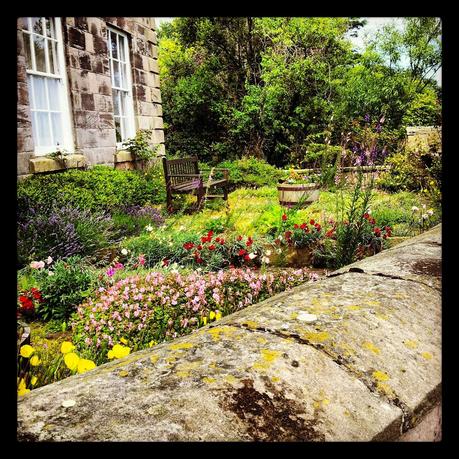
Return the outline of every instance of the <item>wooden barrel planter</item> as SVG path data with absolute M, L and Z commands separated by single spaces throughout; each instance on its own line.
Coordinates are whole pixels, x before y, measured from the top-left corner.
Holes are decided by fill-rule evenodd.
M 303 184 L 296 184 L 280 183 L 277 187 L 278 189 L 279 201 L 282 206 L 289 207 L 293 207 L 299 205 L 302 207 L 306 207 L 319 198 L 319 184 L 315 183 Z

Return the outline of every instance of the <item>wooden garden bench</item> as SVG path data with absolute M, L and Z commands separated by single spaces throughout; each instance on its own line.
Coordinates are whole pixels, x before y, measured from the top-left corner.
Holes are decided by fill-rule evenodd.
M 199 171 L 198 160 L 197 157 L 175 159 L 169 160 L 163 157 L 163 165 L 166 185 L 167 205 L 168 210 L 172 211 L 172 198 L 173 194 L 197 194 L 197 208 L 201 207 L 205 199 L 211 199 L 221 197 L 227 201 L 228 197 L 229 173 L 229 169 L 215 168 L 210 169 L 212 175 L 214 171 L 223 173 L 223 178 L 214 180 L 211 176 L 208 179 L 204 178 L 203 171 Z M 211 188 L 222 188 L 223 195 L 208 194 Z

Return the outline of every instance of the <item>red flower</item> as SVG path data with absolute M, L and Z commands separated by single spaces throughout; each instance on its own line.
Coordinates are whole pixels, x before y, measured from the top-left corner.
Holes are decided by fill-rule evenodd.
M 331 229 L 327 231 L 325 235 L 327 237 L 332 237 L 334 233 L 334 229 Z
M 209 240 L 208 239 L 206 236 L 202 236 L 201 238 L 201 242 L 204 243 L 205 243 Z
M 197 248 L 198 250 L 202 250 L 203 248 L 203 246 L 202 245 L 198 245 Z
M 244 260 L 246 261 L 250 261 L 250 258 L 248 254 L 244 256 Z
M 363 217 L 364 219 L 368 219 L 369 218 L 369 214 L 368 213 L 364 213 Z
M 311 219 L 309 223 L 312 225 L 315 225 L 315 220 L 313 219 Z
M 282 216 L 282 220 L 285 221 L 287 220 L 287 215 L 284 213 Z
M 376 227 L 374 230 L 374 234 L 378 237 L 382 236 L 381 235 L 381 231 L 379 227 Z
M 375 223 L 375 219 L 374 218 L 370 218 L 369 221 L 373 226 Z
M 304 230 L 308 228 L 307 225 L 307 223 L 302 223 L 300 226 L 301 229 Z
M 211 230 L 209 231 L 208 232 L 207 237 L 209 238 L 209 242 L 210 241 L 213 235 L 214 234 L 212 230 Z
M 274 242 L 278 245 L 280 245 L 281 241 L 277 238 L 277 240 L 276 238 Z
M 321 230 L 321 225 L 318 223 L 317 223 L 314 225 L 317 231 L 320 232 Z
M 238 241 L 241 241 L 243 238 L 240 234 L 237 238 Z
M 299 225 L 298 224 L 294 224 L 294 229 L 299 229 Z
M 217 243 L 220 242 L 220 238 L 218 236 L 215 240 Z
M 33 301 L 28 297 L 21 295 L 19 298 L 19 299 L 21 303 L 21 308 L 27 311 L 29 310 L 33 310 L 34 308 Z
M 184 244 L 183 247 L 187 250 L 189 250 L 193 248 L 194 247 L 194 243 L 190 242 L 188 242 Z
M 386 234 L 384 234 L 383 237 L 383 239 L 387 239 L 388 235 Z
M 246 241 L 246 246 L 249 247 L 253 244 L 253 240 L 249 235 L 247 242 Z
M 290 239 L 290 238 L 292 234 L 292 232 L 290 231 L 286 231 L 284 234 L 284 235 L 286 239 Z
M 224 245 L 225 241 L 223 238 L 221 238 L 219 243 L 221 244 L 219 245 Z
M 162 266 L 168 266 L 169 264 L 169 260 L 167 259 L 163 259 L 162 262 Z
M 246 254 L 247 253 L 245 249 L 240 249 L 238 253 L 239 256 L 242 256 Z
M 215 250 L 215 245 L 211 244 L 213 245 L 208 246 L 208 249 L 212 251 Z
M 196 257 L 196 262 L 200 264 L 203 263 L 203 259 L 199 257 L 197 259 Z

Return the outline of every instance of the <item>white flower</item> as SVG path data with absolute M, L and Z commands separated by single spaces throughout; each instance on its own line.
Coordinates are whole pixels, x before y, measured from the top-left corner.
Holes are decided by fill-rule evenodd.
M 411 210 L 414 212 L 419 211 L 419 208 L 415 206 L 412 206 Z
M 149 232 L 153 231 L 153 227 L 151 225 L 147 225 L 145 228 L 145 230 Z
M 52 263 L 53 262 L 53 258 L 51 256 L 48 256 L 47 260 L 46 258 L 46 262 L 48 265 Z
M 432 216 L 434 212 L 433 211 L 432 209 L 429 209 L 427 212 L 428 215 Z
M 123 255 L 127 255 L 128 254 L 128 250 L 124 248 L 121 250 L 121 254 Z
M 371 209 L 368 209 L 367 212 L 369 214 L 373 213 L 372 212 Z
M 267 250 L 265 253 L 268 258 L 271 254 L 272 253 L 271 250 Z
M 280 241 L 283 239 L 281 235 L 279 235 L 278 238 Z
M 262 263 L 264 263 L 269 264 L 270 262 L 270 258 L 265 256 L 263 257 L 262 258 Z
M 255 257 L 256 259 L 256 254 L 252 253 L 250 253 L 249 256 L 249 257 L 252 261 Z
M 422 217 L 422 219 L 428 219 L 429 216 L 427 214 L 423 214 Z
M 426 205 L 424 203 L 422 206 L 423 209 L 426 209 Z
M 48 276 L 50 276 L 54 275 L 54 272 L 52 271 L 48 271 Z

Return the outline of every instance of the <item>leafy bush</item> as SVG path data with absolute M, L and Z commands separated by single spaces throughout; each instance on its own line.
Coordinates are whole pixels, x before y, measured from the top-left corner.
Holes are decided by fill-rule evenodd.
M 75 256 L 67 258 L 65 261 L 58 261 L 46 269 L 42 268 L 40 271 L 39 283 L 43 301 L 36 310 L 38 316 L 45 320 L 53 319 L 67 321 L 77 306 L 85 300 L 91 293 L 93 288 L 97 282 L 97 277 L 95 272 L 87 265 L 83 261 L 80 257 Z
M 133 156 L 137 160 L 149 161 L 155 158 L 158 145 L 154 148 L 151 147 L 150 142 L 152 131 L 151 129 L 142 129 L 136 132 L 135 137 L 126 140 L 123 145 Z
M 273 186 L 277 184 L 279 179 L 285 176 L 284 172 L 269 164 L 265 161 L 251 157 L 248 157 L 233 161 L 224 161 L 217 166 L 220 168 L 227 168 L 230 172 L 230 181 L 233 186 L 237 188 L 241 187 L 254 188 L 265 186 Z
M 114 229 L 110 215 L 102 212 L 92 212 L 88 210 L 81 210 L 68 205 L 62 207 L 56 204 L 47 207 L 43 204 L 23 204 L 29 202 L 29 198 L 22 198 L 20 207 L 24 210 L 17 217 L 17 252 L 19 266 L 23 266 L 34 259 L 42 259 L 49 256 L 55 259 L 61 259 L 76 255 L 84 256 L 93 254 L 98 250 L 114 242 Z
M 283 270 L 276 273 L 263 273 L 247 269 L 232 269 L 204 275 L 194 273 L 187 275 L 153 272 L 126 278 L 105 289 L 100 289 L 97 294 L 78 307 L 72 325 L 74 343 L 82 350 L 91 351 L 94 359 L 98 364 L 107 361 L 107 350 L 113 347 L 116 343 L 125 342 L 135 351 L 147 347 L 151 341 L 160 342 L 186 334 L 203 325 L 210 319 L 234 312 L 301 283 L 310 278 L 306 270 Z
M 119 236 L 125 237 L 139 234 L 147 225 L 159 226 L 164 223 L 164 218 L 159 210 L 151 206 L 146 206 L 134 205 L 132 206 L 126 206 L 115 212 L 112 214 L 113 223 Z
M 69 170 L 55 174 L 43 175 L 35 175 L 24 180 L 18 184 L 17 192 L 19 205 L 19 213 L 26 212 L 21 203 L 37 206 L 51 207 L 53 205 L 69 206 L 94 211 L 107 211 L 121 206 L 132 205 L 157 204 L 165 201 L 165 191 L 163 175 L 159 164 L 154 166 L 149 170 L 144 172 L 136 171 L 124 171 L 105 166 L 95 166 L 88 170 Z M 28 197 L 27 202 L 22 198 Z

